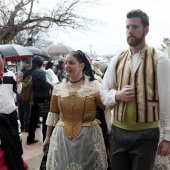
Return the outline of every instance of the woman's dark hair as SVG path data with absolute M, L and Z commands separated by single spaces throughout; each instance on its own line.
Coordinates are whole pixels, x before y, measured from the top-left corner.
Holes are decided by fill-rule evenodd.
M 139 9 L 134 9 L 136 10 L 131 10 L 131 11 L 127 13 L 127 17 L 128 19 L 136 17 L 140 18 L 141 20 L 142 25 L 145 27 L 149 26 L 149 18 L 147 14 L 141 10 Z
M 49 69 L 49 68 L 53 69 L 52 68 L 54 64 L 50 61 L 49 60 L 45 66 L 45 70 Z
M 78 51 L 71 51 L 69 54 L 75 57 L 80 64 L 83 63 L 84 63 L 85 67 L 84 65 L 83 73 L 88 76 L 90 77 L 90 81 L 93 81 L 94 79 L 94 77 L 90 62 L 89 61 L 85 54 L 80 50 L 76 50 Z

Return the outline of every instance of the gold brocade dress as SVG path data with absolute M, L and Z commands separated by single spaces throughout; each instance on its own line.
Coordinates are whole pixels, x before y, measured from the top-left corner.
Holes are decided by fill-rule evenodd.
M 48 170 L 107 170 L 107 156 L 102 133 L 101 129 L 99 125 L 100 122 L 96 119 L 96 106 L 98 106 L 102 109 L 104 109 L 104 106 L 101 101 L 99 92 L 100 84 L 97 80 L 89 81 L 89 77 L 86 76 L 84 82 L 79 91 L 75 91 L 69 92 L 67 86 L 66 79 L 61 83 L 54 86 L 50 109 L 47 120 L 47 125 L 51 126 L 55 126 L 51 137 L 46 166 Z

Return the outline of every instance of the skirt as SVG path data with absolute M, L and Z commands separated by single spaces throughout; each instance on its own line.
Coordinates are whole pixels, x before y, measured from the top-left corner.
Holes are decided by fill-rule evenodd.
M 81 127 L 81 130 L 79 134 L 76 138 L 72 139 L 70 139 L 65 135 L 64 131 L 64 127 L 60 126 L 56 126 L 53 131 L 50 141 L 46 165 L 46 169 L 49 170 L 107 170 L 107 155 L 105 146 L 101 129 L 99 125 L 91 125 L 93 126 L 85 127 Z

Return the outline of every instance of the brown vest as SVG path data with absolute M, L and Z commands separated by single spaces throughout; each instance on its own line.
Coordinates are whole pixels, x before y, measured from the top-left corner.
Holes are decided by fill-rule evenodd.
M 136 108 L 136 122 L 150 122 L 155 121 L 159 119 L 159 100 L 158 95 L 157 74 L 157 68 L 158 58 L 156 54 L 156 50 L 153 48 L 147 46 L 142 50 L 141 50 L 139 59 L 136 68 L 134 75 L 135 100 Z M 127 51 L 122 52 L 118 58 L 118 59 L 115 66 L 116 74 L 117 87 L 119 91 L 120 90 L 126 85 L 130 85 L 132 84 L 131 80 L 131 66 L 132 62 L 131 58 L 132 55 L 130 50 L 125 50 Z M 115 110 L 114 118 L 119 121 L 123 121 L 127 103 L 126 103 L 121 102 L 116 105 Z

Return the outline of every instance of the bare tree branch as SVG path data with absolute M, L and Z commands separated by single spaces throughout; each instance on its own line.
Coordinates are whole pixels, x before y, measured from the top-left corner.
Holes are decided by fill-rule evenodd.
M 88 7 L 96 6 L 98 4 L 99 0 L 64 0 L 62 1 L 58 0 L 58 4 L 54 5 L 53 9 L 42 9 L 40 13 L 39 11 L 34 8 L 34 6 L 39 5 L 37 0 L 10 0 L 10 1 L 6 0 L 4 4 L 0 3 L 0 44 L 6 44 L 12 42 L 16 36 L 20 37 L 21 35 L 18 33 L 25 31 L 29 33 L 30 31 L 35 33 L 36 31 L 40 32 L 47 33 L 50 29 L 54 25 L 58 26 L 58 28 L 64 28 L 83 29 L 87 29 L 89 25 L 96 24 L 96 20 L 88 18 L 85 14 L 85 9 Z

